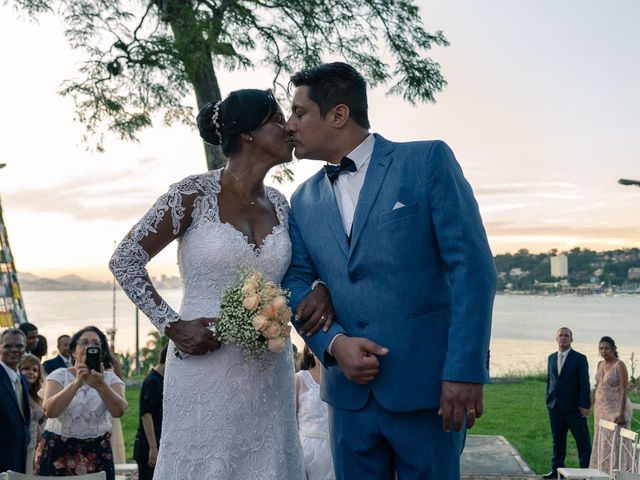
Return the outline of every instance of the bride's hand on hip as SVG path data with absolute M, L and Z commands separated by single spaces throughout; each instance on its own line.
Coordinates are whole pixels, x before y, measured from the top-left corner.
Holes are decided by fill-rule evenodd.
M 173 341 L 178 349 L 182 352 L 191 355 L 202 355 L 215 350 L 219 348 L 221 344 L 214 333 L 210 328 L 217 320 L 216 318 L 200 318 L 190 321 L 179 320 L 170 324 L 165 331 L 166 335 Z
M 334 314 L 329 291 L 324 284 L 319 284 L 297 305 L 295 321 L 303 324 L 298 330 L 300 335 L 310 336 L 314 334 L 322 328 L 326 333 L 332 324 L 334 319 Z

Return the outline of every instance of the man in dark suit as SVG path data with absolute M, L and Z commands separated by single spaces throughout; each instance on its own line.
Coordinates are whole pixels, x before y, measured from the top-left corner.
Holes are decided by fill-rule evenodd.
M 587 420 L 590 408 L 590 389 L 587 358 L 583 355 L 570 348 L 573 340 L 571 329 L 562 326 L 557 332 L 556 340 L 558 344 L 558 352 L 551 354 L 548 358 L 548 371 L 546 389 L 546 402 L 548 408 L 553 440 L 552 471 L 542 478 L 549 479 L 557 479 L 557 469 L 563 467 L 566 455 L 567 434 L 570 430 L 577 444 L 580 468 L 588 468 L 591 452 L 591 443 Z
M 59 368 L 67 368 L 72 366 L 69 346 L 71 339 L 69 335 L 61 335 L 57 341 L 57 346 L 59 354 L 54 358 L 46 361 L 43 363 L 43 367 L 47 375 Z
M 17 369 L 20 360 L 25 351 L 26 345 L 26 337 L 20 329 L 8 329 L 2 332 L 0 339 L 0 423 L 2 430 L 0 437 L 0 473 L 9 470 L 25 473 L 25 464 L 29 439 L 30 410 L 28 398 L 28 383 L 20 374 Z

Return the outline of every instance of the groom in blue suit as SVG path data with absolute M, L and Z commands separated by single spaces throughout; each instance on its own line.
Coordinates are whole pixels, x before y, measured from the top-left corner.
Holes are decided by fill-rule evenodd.
M 301 185 L 291 198 L 290 231 L 293 251 L 291 265 L 283 283 L 292 293 L 292 304 L 297 313 L 296 327 L 324 366 L 320 394 L 329 405 L 333 460 L 338 480 L 397 479 L 459 479 L 459 462 L 466 428 L 470 428 L 483 409 L 483 384 L 489 381 L 489 343 L 496 278 L 492 256 L 473 193 L 449 147 L 442 141 L 395 143 L 369 132 L 366 84 L 360 73 L 345 63 L 331 63 L 297 73 L 290 79 L 295 88 L 291 115 L 285 128 L 294 143 L 296 157 L 328 161 L 328 165 Z M 320 303 L 318 289 L 329 288 L 334 308 L 314 314 L 335 321 L 320 331 L 306 331 L 307 312 Z

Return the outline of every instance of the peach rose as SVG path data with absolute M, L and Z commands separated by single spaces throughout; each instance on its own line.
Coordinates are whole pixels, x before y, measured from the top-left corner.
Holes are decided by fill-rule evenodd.
M 256 315 L 252 320 L 253 327 L 258 331 L 261 331 L 269 325 L 269 321 L 267 317 L 263 315 Z
M 271 301 L 271 306 L 275 309 L 279 311 L 283 309 L 287 304 L 287 299 L 283 296 L 275 296 Z
M 289 323 L 292 317 L 292 312 L 291 308 L 287 307 L 281 312 L 281 313 L 279 317 L 281 321 L 285 324 Z
M 241 290 L 243 294 L 255 294 L 258 287 L 257 283 L 251 281 L 247 281 L 244 285 Z
M 274 318 L 278 316 L 278 312 L 275 310 L 271 304 L 269 304 L 261 310 L 261 314 L 266 316 L 269 318 Z
M 283 352 L 286 346 L 286 337 L 277 337 L 268 340 L 268 347 L 271 352 L 278 353 Z
M 248 276 L 245 282 L 245 283 L 250 282 L 257 284 L 261 281 L 262 277 L 262 275 L 258 272 L 253 272 L 252 274 Z
M 243 302 L 243 307 L 249 311 L 253 311 L 257 309 L 260 303 L 261 299 L 257 294 L 253 294 L 246 297 Z
M 262 334 L 265 338 L 270 339 L 277 337 L 280 333 L 281 329 L 280 325 L 274 322 L 268 322 L 268 325 L 262 330 Z

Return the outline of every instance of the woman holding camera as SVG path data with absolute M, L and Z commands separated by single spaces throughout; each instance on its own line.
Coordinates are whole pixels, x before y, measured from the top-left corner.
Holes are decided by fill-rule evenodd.
M 105 335 L 97 327 L 89 326 L 76 333 L 71 340 L 70 347 L 74 363 L 74 367 L 55 370 L 48 376 L 44 389 L 44 410 L 48 418 L 43 435 L 37 446 L 35 474 L 46 476 L 80 475 L 105 470 L 108 479 L 115 480 L 115 472 L 111 444 L 111 421 L 109 415 L 118 418 L 123 415 L 127 407 L 124 391 L 124 383 L 112 372 L 105 371 L 112 363 Z

